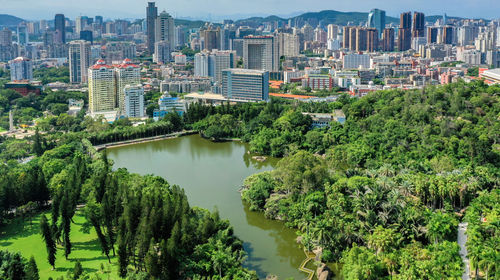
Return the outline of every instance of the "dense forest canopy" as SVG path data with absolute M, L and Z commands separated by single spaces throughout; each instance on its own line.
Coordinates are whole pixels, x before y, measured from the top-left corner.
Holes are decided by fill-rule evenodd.
M 296 228 L 303 246 L 320 254 L 323 262 L 340 262 L 344 279 L 457 279 L 462 275 L 463 266 L 456 237 L 459 222 L 468 222 L 468 248 L 472 269 L 478 277 L 493 279 L 499 276 L 498 265 L 500 242 L 499 216 L 500 140 L 500 88 L 477 81 L 470 83 L 463 82 L 411 91 L 391 90 L 375 92 L 359 99 L 342 95 L 333 103 L 299 103 L 274 99 L 269 102 L 215 106 L 191 105 L 185 115 L 169 114 L 162 120 L 135 126 L 127 118 L 111 124 L 80 115 L 74 116 L 55 112 L 39 120 L 35 135 L 25 140 L 0 139 L 0 224 L 9 225 L 15 214 L 30 216 L 45 209 L 50 211 L 42 219 L 41 230 L 51 265 L 57 266 L 54 251 L 63 250 L 66 257 L 72 256 L 71 234 L 73 215 L 81 210 L 86 218 L 86 228 L 95 230 L 104 257 L 118 256 L 120 276 L 135 279 L 159 278 L 164 279 L 254 279 L 256 274 L 241 267 L 244 257 L 242 243 L 233 233 L 231 226 L 217 214 L 189 206 L 183 190 L 158 177 L 133 175 L 122 169 L 113 171 L 105 154 L 96 153 L 93 145 L 158 135 L 185 130 L 194 130 L 213 140 L 236 138 L 248 142 L 252 153 L 282 157 L 275 170 L 250 176 L 245 180 L 241 198 L 255 211 L 262 211 L 268 218 L 282 220 L 290 227 Z M 39 110 L 51 110 L 49 99 L 60 98 L 47 93 L 39 97 L 20 97 L 2 90 L 0 100 L 3 116 L 14 103 L 20 112 L 31 107 L 39 117 Z M 342 109 L 346 117 L 345 124 L 334 122 L 324 128 L 312 128 L 312 118 L 304 112 L 327 113 Z M 36 157 L 26 163 L 20 163 L 18 159 L 32 155 Z

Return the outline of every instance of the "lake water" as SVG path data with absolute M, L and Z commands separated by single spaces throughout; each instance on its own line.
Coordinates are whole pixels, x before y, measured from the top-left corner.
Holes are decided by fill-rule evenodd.
M 218 208 L 221 218 L 228 219 L 235 230 L 236 235 L 244 241 L 244 248 L 248 255 L 245 267 L 257 271 L 259 278 L 264 278 L 270 274 L 276 275 L 281 279 L 293 278 L 297 279 L 304 279 L 307 275 L 299 271 L 298 267 L 305 257 L 303 252 L 295 241 L 296 236 L 295 230 L 287 228 L 282 222 L 266 219 L 262 213 L 249 211 L 241 199 L 238 191 L 246 177 L 252 174 L 272 169 L 277 160 L 272 158 L 263 163 L 253 161 L 248 153 L 248 146 L 238 142 L 213 143 L 196 135 L 113 148 L 108 149 L 108 157 L 114 161 L 114 168 L 124 167 L 133 173 L 158 175 L 168 180 L 169 184 L 175 184 L 184 188 L 191 206 L 198 206 L 211 210 Z

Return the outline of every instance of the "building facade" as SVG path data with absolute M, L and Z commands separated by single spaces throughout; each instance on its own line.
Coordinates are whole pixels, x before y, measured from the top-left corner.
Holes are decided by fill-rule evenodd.
M 238 69 L 227 69 L 222 71 L 222 95 L 229 99 L 251 101 L 261 101 L 269 99 L 269 72 L 260 70 Z
M 69 64 L 70 78 L 70 82 L 74 84 L 81 83 L 86 83 L 88 80 L 88 73 L 87 69 L 89 68 L 90 64 L 90 57 L 91 49 L 90 42 L 80 40 L 69 42 Z

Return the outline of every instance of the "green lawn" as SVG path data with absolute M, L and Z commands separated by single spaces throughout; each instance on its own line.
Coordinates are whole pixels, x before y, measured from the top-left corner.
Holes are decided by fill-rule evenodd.
M 39 225 L 40 214 L 33 219 L 33 224 L 31 227 L 29 221 L 25 221 L 24 226 L 20 219 L 7 226 L 0 229 L 0 249 L 15 252 L 20 252 L 25 258 L 29 259 L 32 254 L 35 258 L 36 262 L 40 272 L 40 280 L 46 280 L 50 277 L 55 279 L 60 276 L 66 276 L 68 271 L 72 271 L 76 261 L 80 260 L 82 266 L 87 273 L 96 272 L 102 275 L 101 279 L 120 279 L 117 275 L 117 257 L 111 258 L 111 264 L 109 264 L 105 255 L 101 253 L 101 249 L 94 230 L 92 229 L 89 234 L 84 233 L 81 231 L 85 218 L 79 213 L 77 213 L 71 226 L 71 233 L 72 251 L 67 261 L 64 256 L 64 250 L 62 246 L 58 246 L 56 265 L 56 270 L 52 270 L 51 266 L 48 264 L 45 244 L 40 234 Z M 104 273 L 101 269 L 101 263 L 104 267 Z

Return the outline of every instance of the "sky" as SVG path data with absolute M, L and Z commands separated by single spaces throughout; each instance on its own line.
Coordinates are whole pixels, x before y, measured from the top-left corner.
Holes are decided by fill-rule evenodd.
M 445 13 L 449 16 L 454 16 L 491 19 L 500 18 L 500 0 L 494 0 L 356 0 L 227 0 L 157 0 L 156 4 L 160 11 L 165 10 L 175 17 L 218 21 L 222 18 L 229 18 L 234 19 L 256 15 L 295 15 L 304 12 L 314 12 L 322 10 L 329 10 L 367 12 L 373 8 L 385 9 L 388 16 L 396 16 L 405 11 L 420 11 L 428 15 L 441 15 Z M 27 20 L 52 19 L 56 13 L 62 13 L 71 18 L 82 15 L 92 16 L 101 15 L 108 19 L 125 18 L 145 18 L 145 7 L 148 0 L 0 0 L 0 14 L 10 14 Z

